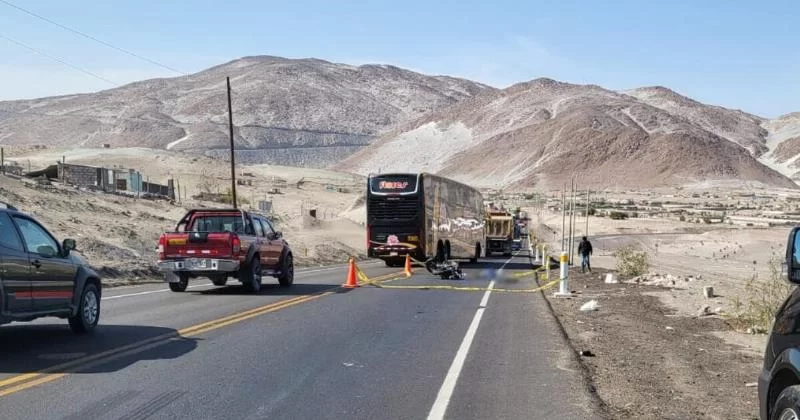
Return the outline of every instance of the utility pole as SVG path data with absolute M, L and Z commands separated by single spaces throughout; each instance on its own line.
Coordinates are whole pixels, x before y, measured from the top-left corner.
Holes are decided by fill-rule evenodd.
M 226 76 L 227 87 L 229 119 L 230 152 L 232 192 L 232 200 L 233 208 L 237 210 L 236 180 L 235 165 L 235 157 L 233 125 L 232 112 L 231 91 L 230 78 Z
M 572 184 L 571 195 L 570 200 L 570 223 L 569 246 L 569 265 L 573 265 L 573 249 L 574 245 L 575 223 L 575 195 L 577 187 L 574 176 L 573 175 Z
M 585 235 L 588 239 L 589 233 L 589 220 L 590 200 L 590 191 L 587 187 L 586 196 L 586 222 Z
M 561 202 L 562 212 L 562 232 L 561 247 L 562 251 L 565 251 L 566 243 L 565 244 L 566 232 L 566 201 L 565 197 L 566 183 L 562 191 L 562 198 Z

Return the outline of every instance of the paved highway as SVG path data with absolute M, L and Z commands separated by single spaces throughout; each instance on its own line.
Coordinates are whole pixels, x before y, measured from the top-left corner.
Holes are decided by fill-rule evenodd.
M 377 288 L 368 284 L 355 289 L 340 289 L 347 272 L 346 266 L 298 271 L 294 288 L 265 287 L 259 295 L 246 294 L 237 283 L 221 288 L 199 280 L 185 293 L 171 293 L 162 285 L 106 289 L 102 303 L 101 324 L 93 336 L 74 336 L 61 319 L 0 327 L 0 417 L 4 419 L 312 419 L 489 419 L 571 419 L 598 418 L 578 367 L 540 293 Z M 446 285 L 522 289 L 535 287 L 533 277 L 513 278 L 512 273 L 531 270 L 527 255 L 510 259 L 486 259 L 476 265 L 464 265 L 465 280 L 441 280 L 416 267 L 413 278 L 401 277 L 384 285 Z M 380 262 L 359 265 L 370 278 L 386 279 L 399 270 L 386 268 Z

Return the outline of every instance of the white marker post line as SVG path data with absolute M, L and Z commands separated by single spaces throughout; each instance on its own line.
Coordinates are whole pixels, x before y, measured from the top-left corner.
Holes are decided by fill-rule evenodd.
M 474 317 L 456 354 L 429 414 L 427 420 L 442 420 L 444 417 L 462 369 L 466 360 L 468 353 L 487 305 L 491 292 L 496 280 L 492 280 L 484 294 Z M 506 266 L 516 255 L 514 255 L 503 264 L 500 269 Z
M 102 297 L 100 301 L 123 298 L 139 296 L 152 294 L 159 293 L 163 293 L 171 290 L 167 287 L 166 289 L 162 289 L 147 291 L 125 294 Z M 302 271 L 297 272 L 298 275 L 305 274 L 309 274 L 330 271 L 338 269 L 345 268 L 342 266 L 333 266 L 335 267 L 330 267 L 312 270 Z M 211 286 L 214 284 L 212 283 L 206 283 L 200 284 L 187 286 L 187 288 L 193 288 Z

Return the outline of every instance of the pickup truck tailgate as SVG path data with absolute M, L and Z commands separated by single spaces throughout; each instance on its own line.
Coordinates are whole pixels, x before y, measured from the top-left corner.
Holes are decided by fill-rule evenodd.
M 164 246 L 164 253 L 165 258 L 187 257 L 196 257 L 205 256 L 221 258 L 228 258 L 232 257 L 232 237 L 231 233 L 225 232 L 189 232 L 187 233 L 175 233 L 167 235 Z

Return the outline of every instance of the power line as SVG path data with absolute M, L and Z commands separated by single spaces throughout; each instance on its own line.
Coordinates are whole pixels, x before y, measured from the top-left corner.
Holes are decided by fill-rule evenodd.
M 113 45 L 98 39 L 92 36 L 53 21 L 52 20 L 16 5 L 6 0 L 0 0 L 0 2 L 17 9 L 25 13 L 69 31 L 119 51 L 158 66 L 185 76 L 186 73 L 137 54 Z
M 119 86 L 118 84 L 112 81 L 94 73 L 76 66 L 61 59 L 47 54 L 21 42 L 0 34 L 0 38 L 2 38 L 17 45 L 44 56 L 79 71 L 104 81 L 111 84 L 115 86 Z

